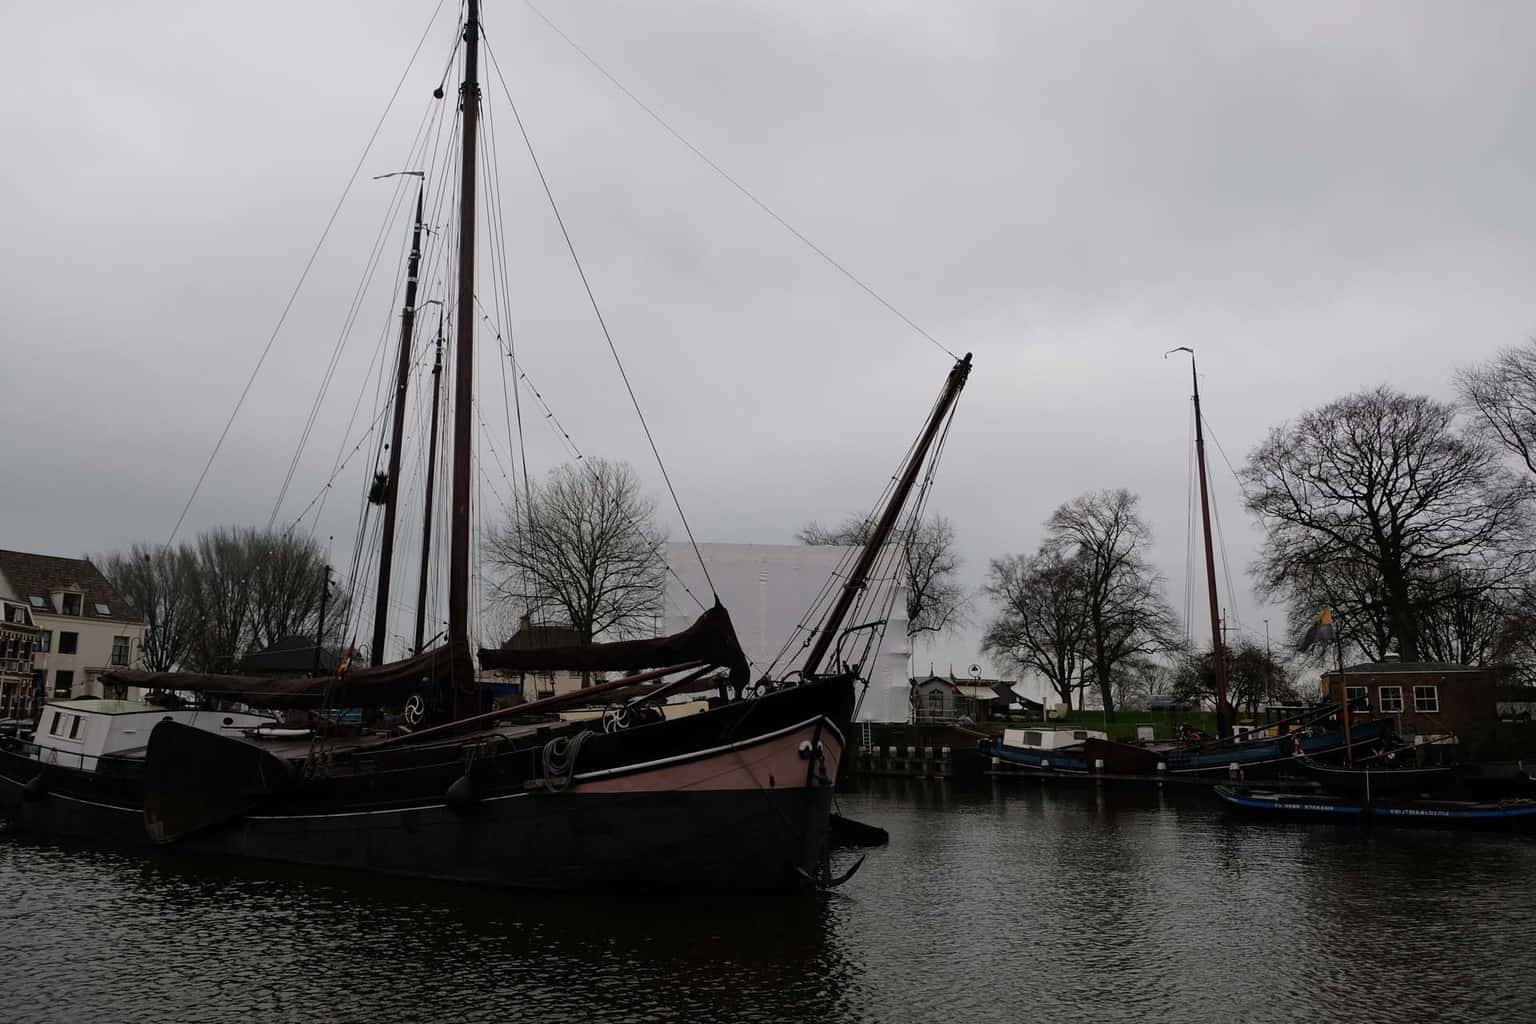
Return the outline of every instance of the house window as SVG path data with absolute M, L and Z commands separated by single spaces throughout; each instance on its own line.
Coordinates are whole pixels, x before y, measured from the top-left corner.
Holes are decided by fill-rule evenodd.
M 59 670 L 55 672 L 54 693 L 55 698 L 67 698 L 71 696 L 73 685 L 73 670 Z
M 1431 714 L 1440 712 L 1437 686 L 1414 686 L 1415 711 L 1421 713 Z
M 1384 686 L 1379 688 L 1378 695 L 1380 710 L 1383 714 L 1394 714 L 1403 712 L 1403 695 L 1401 686 Z
M 59 653 L 64 654 L 73 654 L 77 653 L 78 641 L 78 632 L 60 631 L 59 636 Z
M 127 700 L 127 684 L 115 684 L 103 683 L 103 699 L 110 700 Z
M 29 601 L 32 607 L 42 609 L 46 607 L 46 603 L 43 597 L 36 595 L 29 596 Z
M 1370 711 L 1370 706 L 1367 688 L 1363 686 L 1347 686 L 1345 691 L 1350 710 L 1359 710 Z
M 94 607 L 96 614 L 99 616 L 107 617 L 111 614 L 109 605 L 99 602 L 95 602 Z
M 129 663 L 129 652 L 130 638 L 126 636 L 115 636 L 113 640 L 110 661 L 110 665 L 126 667 Z
M 81 616 L 83 598 L 81 594 L 77 593 L 64 593 L 62 596 L 62 615 Z
M 34 652 L 45 654 L 50 652 L 52 641 L 52 631 L 45 631 L 39 634 L 36 647 Z
M 928 697 L 929 711 L 930 717 L 937 718 L 942 718 L 944 713 L 944 696 L 942 692 L 938 690 L 933 690 Z

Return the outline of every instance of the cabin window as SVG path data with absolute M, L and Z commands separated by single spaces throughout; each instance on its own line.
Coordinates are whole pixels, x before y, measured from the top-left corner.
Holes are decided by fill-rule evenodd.
M 1027 731 L 1024 735 L 1025 745 L 1031 747 L 1037 747 L 1042 746 L 1043 736 L 1041 732 Z
M 1414 686 L 1415 711 L 1419 713 L 1433 714 L 1439 712 L 1438 686 Z
M 1086 741 L 1088 738 L 1088 734 L 1086 730 L 1077 730 L 1073 732 L 1073 739 L 1076 741 Z
M 60 730 L 61 720 L 62 717 L 61 712 L 55 711 L 51 722 L 49 731 L 50 735 L 58 735 Z
M 44 631 L 39 634 L 37 641 L 36 653 L 50 653 L 52 644 L 52 631 Z
M 61 631 L 59 635 L 59 653 L 64 654 L 76 654 L 78 646 L 78 632 Z
M 1403 695 L 1401 686 L 1383 686 L 1378 689 L 1378 699 L 1380 706 L 1380 711 L 1384 714 L 1394 714 L 1403 712 Z
M 129 654 L 130 638 L 126 636 L 113 636 L 110 665 L 125 667 L 129 664 Z
M 80 715 L 74 715 L 72 719 L 69 735 L 70 740 L 77 739 L 79 735 L 82 719 Z
M 83 598 L 81 594 L 77 593 L 64 593 L 62 596 L 62 615 L 81 616 Z
M 54 697 L 68 698 L 72 694 L 73 682 L 73 670 L 59 670 L 55 672 L 54 691 Z

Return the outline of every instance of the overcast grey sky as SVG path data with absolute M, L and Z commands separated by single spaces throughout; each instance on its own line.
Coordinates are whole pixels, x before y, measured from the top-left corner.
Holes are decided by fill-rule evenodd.
M 955 520 L 973 586 L 991 556 L 1033 549 L 1051 508 L 1086 489 L 1125 486 L 1142 495 L 1174 606 L 1184 608 L 1189 457 L 1188 366 L 1160 358 L 1176 344 L 1199 350 L 1208 421 L 1235 462 L 1274 424 L 1341 393 L 1383 382 L 1448 398 L 1450 372 L 1531 334 L 1530 278 L 1536 255 L 1534 6 L 1521 3 L 1239 3 L 649 4 L 539 0 L 548 16 L 705 153 L 948 346 L 976 357 L 932 506 Z M 0 45 L 3 219 L 3 546 L 69 555 L 166 537 L 429 16 L 432 2 L 273 3 L 253 4 L 9 4 Z M 485 25 L 700 540 L 785 543 L 806 519 L 835 520 L 872 502 L 941 383 L 949 360 L 804 248 L 635 107 L 521 3 L 488 0 Z M 398 169 L 452 43 L 452 0 L 445 7 L 184 528 L 267 519 L 393 189 L 368 176 Z M 584 452 L 630 459 L 654 488 L 660 483 L 494 78 L 490 80 L 513 320 L 525 366 Z M 295 517 L 328 477 L 360 392 L 398 305 L 392 286 L 406 224 L 398 218 L 279 520 Z M 1264 631 L 1245 571 L 1258 541 L 1231 475 L 1213 449 L 1213 476 L 1237 593 L 1224 598 L 1251 633 Z M 319 521 L 340 563 L 350 558 L 362 458 Z M 496 446 L 507 447 L 495 355 L 481 363 L 482 408 Z M 973 631 L 918 657 L 963 669 L 977 658 Z M 561 450 L 536 416 L 527 432 L 535 474 L 557 461 Z

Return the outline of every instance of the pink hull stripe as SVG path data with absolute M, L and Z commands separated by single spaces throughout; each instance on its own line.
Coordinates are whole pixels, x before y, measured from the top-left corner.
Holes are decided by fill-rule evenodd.
M 809 724 L 795 731 L 683 763 L 675 763 L 617 776 L 579 782 L 572 792 L 597 794 L 727 790 L 786 789 L 805 788 L 809 763 L 800 753 L 801 744 L 816 741 L 816 726 Z M 819 736 L 827 779 L 835 781 L 843 745 L 835 730 L 822 728 Z M 818 770 L 813 777 L 818 785 L 822 773 Z

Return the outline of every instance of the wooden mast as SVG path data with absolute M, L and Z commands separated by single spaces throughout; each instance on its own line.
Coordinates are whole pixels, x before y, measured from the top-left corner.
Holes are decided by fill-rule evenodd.
M 382 545 L 378 573 L 371 653 L 373 664 L 382 664 L 386 659 L 386 634 L 392 568 L 406 399 L 421 249 L 424 180 L 418 190 L 401 325 L 388 474 L 385 496 Z
M 476 209 L 477 126 L 480 95 L 478 80 L 478 0 L 468 0 L 464 31 L 465 75 L 461 90 L 462 123 L 457 328 L 454 361 L 455 372 L 451 506 L 448 642 L 451 648 L 469 651 L 469 612 L 472 404 Z M 462 679 L 454 688 L 456 706 L 458 689 L 470 682 Z
M 858 594 L 863 588 L 883 545 L 888 541 L 933 442 L 965 384 L 971 369 L 971 354 L 967 353 L 950 371 L 945 387 L 902 473 L 887 505 L 866 543 L 833 609 L 816 636 L 810 652 L 801 670 L 802 679 L 808 679 L 814 675 Z
M 1212 642 L 1212 660 L 1216 691 L 1217 735 L 1222 739 L 1232 734 L 1232 724 L 1227 702 L 1227 679 L 1218 599 L 1209 504 L 1205 448 L 1194 349 L 1182 346 L 1178 349 L 1190 353 L 1195 420 L 1195 438 L 1198 472 Z
M 432 372 L 433 382 L 432 409 L 428 448 L 419 582 L 416 608 L 414 653 L 419 654 L 423 648 L 431 540 L 437 449 L 443 355 L 442 315 L 440 311 L 436 348 L 436 357 Z

